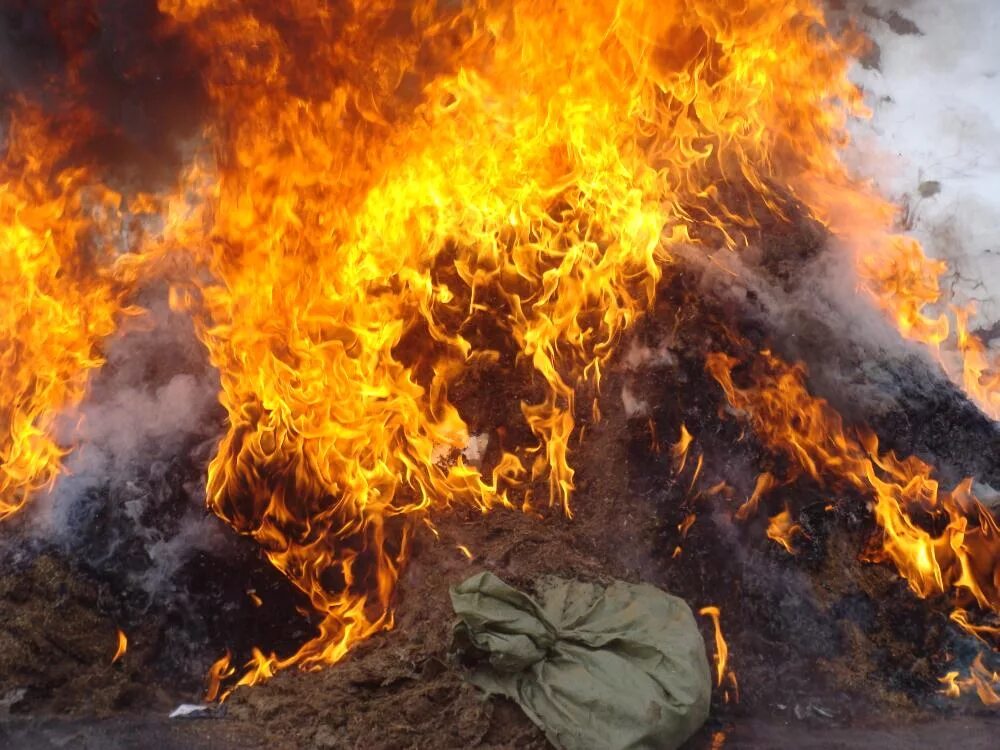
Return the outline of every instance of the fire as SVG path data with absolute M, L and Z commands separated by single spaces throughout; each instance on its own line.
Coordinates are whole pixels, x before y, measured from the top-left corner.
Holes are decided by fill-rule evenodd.
M 231 665 L 231 655 L 228 650 L 224 655 L 214 662 L 209 669 L 207 676 L 207 684 L 205 698 L 206 702 L 214 702 L 220 695 L 222 682 L 235 674 L 235 670 Z
M 1000 637 L 1000 626 L 994 626 L 986 624 L 977 624 L 972 622 L 969 617 L 969 613 L 963 608 L 959 607 L 952 611 L 949 618 L 964 630 L 988 645 L 989 643 L 985 636 Z
M 968 321 L 975 309 L 971 303 L 967 308 L 955 308 L 957 345 L 963 360 L 962 383 L 966 391 L 985 412 L 995 419 L 1000 419 L 1000 355 L 988 351 L 980 339 L 968 330 Z
M 128 645 L 128 640 L 126 634 L 119 628 L 116 635 L 117 643 L 116 651 L 111 661 L 112 665 L 115 663 L 125 655 Z
M 778 484 L 776 479 L 770 472 L 765 472 L 757 476 L 754 489 L 749 499 L 736 510 L 735 517 L 739 520 L 744 521 L 756 515 L 761 498 L 774 488 Z
M 835 101 L 854 102 L 860 97 L 846 77 L 848 58 L 812 3 L 751 0 L 740 10 L 686 2 L 671 6 L 591 0 L 540 7 L 525 0 L 456 4 L 353 3 L 342 11 L 304 0 L 277 11 L 272 3 L 160 0 L 160 9 L 211 55 L 205 83 L 215 106 L 203 153 L 167 210 L 167 229 L 149 257 L 191 253 L 206 282 L 177 284 L 174 304 L 190 311 L 220 376 L 230 426 L 209 469 L 208 505 L 237 530 L 258 539 L 272 562 L 309 598 L 320 617 L 318 636 L 290 657 L 254 656 L 249 682 L 293 664 L 308 668 L 338 661 L 355 642 L 391 625 L 391 596 L 416 523 L 432 511 L 463 502 L 485 511 L 521 492 L 527 508 L 531 482 L 546 482 L 550 501 L 569 516 L 574 482 L 568 442 L 576 424 L 576 388 L 596 384 L 618 338 L 650 304 L 675 247 L 706 241 L 736 247 L 756 221 L 746 196 L 758 195 L 776 211 L 790 198 L 773 187 L 810 167 L 813 152 L 835 143 Z M 514 446 L 489 470 L 464 463 L 469 429 L 447 394 L 468 363 L 511 358 L 534 370 L 539 395 L 520 409 L 538 444 Z M 487 318 L 497 337 L 488 341 L 476 332 Z
M 714 626 L 716 652 L 714 657 L 716 665 L 717 686 L 721 687 L 727 672 L 728 656 L 729 652 L 727 643 L 724 638 L 721 627 L 721 611 L 719 607 L 715 606 L 707 606 L 699 609 L 699 614 L 710 617 Z
M 892 562 L 916 594 L 923 597 L 952 592 L 960 604 L 967 601 L 994 612 L 1000 612 L 1000 529 L 990 512 L 979 503 L 971 491 L 972 480 L 965 480 L 949 492 L 941 489 L 930 466 L 915 457 L 901 459 L 890 453 L 879 453 L 877 438 L 868 431 L 846 429 L 839 415 L 822 399 L 813 397 L 806 389 L 804 367 L 788 365 L 765 350 L 751 365 L 752 384 L 744 389 L 736 386 L 731 372 L 738 361 L 724 354 L 712 354 L 706 366 L 721 385 L 731 405 L 745 412 L 759 437 L 773 449 L 786 455 L 797 468 L 822 484 L 840 481 L 873 498 L 875 519 L 881 531 L 866 554 L 869 560 Z M 953 616 L 960 622 L 968 619 L 964 611 Z
M 927 257 L 918 241 L 894 230 L 901 209 L 878 194 L 874 186 L 853 179 L 837 156 L 827 151 L 825 158 L 806 173 L 793 180 L 793 189 L 813 216 L 844 244 L 852 255 L 861 290 L 888 315 L 905 338 L 925 344 L 954 381 L 962 386 L 971 399 L 990 417 L 1000 420 L 1000 356 L 990 354 L 981 340 L 969 331 L 968 322 L 975 310 L 974 305 L 951 309 L 954 322 L 944 313 L 935 313 L 935 308 L 948 301 L 942 292 L 942 280 L 949 268 L 945 262 Z M 867 116 L 863 108 L 857 108 L 852 114 Z
M 66 448 L 56 439 L 56 418 L 80 401 L 135 279 L 166 276 L 174 309 L 188 311 L 221 379 L 220 400 L 230 419 L 208 470 L 207 505 L 238 532 L 252 537 L 316 611 L 316 636 L 286 657 L 256 650 L 236 684 L 253 684 L 286 667 L 316 668 L 339 661 L 356 643 L 393 625 L 392 595 L 416 530 L 449 506 L 530 508 L 541 483 L 553 508 L 571 516 L 574 481 L 570 444 L 579 416 L 577 389 L 596 387 L 620 337 L 649 307 L 678 249 L 746 246 L 761 217 L 805 209 L 851 248 L 864 287 L 910 337 L 938 346 L 950 336 L 948 322 L 925 311 L 940 300 L 941 264 L 925 259 L 918 244 L 892 233 L 893 208 L 847 174 L 839 158 L 849 117 L 864 114 L 861 94 L 846 76 L 855 42 L 833 34 L 813 0 L 743 0 L 741 4 L 584 0 L 470 2 L 158 0 L 170 28 L 204 53 L 210 112 L 200 146 L 173 193 L 142 197 L 132 210 L 159 213 L 163 231 L 140 239 L 135 257 L 116 259 L 123 200 L 79 171 L 54 169 L 62 157 L 36 127 L 14 118 L 0 192 L 4 262 L 0 519 L 54 480 Z M 917 593 L 962 589 L 983 607 L 996 605 L 995 525 L 965 485 L 941 494 L 926 464 L 879 455 L 872 437 L 847 434 L 829 407 L 807 395 L 800 371 L 767 358 L 774 373 L 755 389 L 737 390 L 728 374 L 733 363 L 717 356 L 709 363 L 734 405 L 748 412 L 758 431 L 815 477 L 835 475 L 874 495 L 885 542 L 874 553 L 892 559 Z M 466 462 L 470 429 L 450 395 L 468 367 L 487 363 L 526 373 L 534 391 L 519 407 L 533 441 L 506 447 L 490 467 Z M 962 317 L 957 329 L 970 393 L 989 408 L 997 377 Z M 235 673 L 228 654 L 210 669 L 209 701 Z M 913 518 L 914 509 L 947 522 L 944 532 L 929 533 Z M 716 608 L 706 608 L 716 625 L 720 683 L 727 660 Z M 673 452 L 679 471 L 685 466 L 691 436 L 684 428 Z M 775 479 L 766 473 L 742 513 L 749 515 Z M 785 543 L 796 527 L 779 515 L 770 522 Z M 704 462 L 699 455 L 690 485 L 693 490 Z
M 989 706 L 1000 706 L 1000 674 L 990 670 L 983 664 L 981 652 L 975 658 L 971 666 L 967 677 L 960 677 L 960 671 L 951 671 L 938 680 L 943 684 L 942 693 L 951 698 L 959 698 L 964 692 L 974 692 L 982 703 Z
M 682 423 L 679 440 L 671 446 L 671 452 L 673 459 L 675 473 L 680 474 L 683 470 L 687 460 L 688 454 L 693 438 L 687 429 Z
M 992 648 L 1000 628 L 972 622 L 964 605 L 974 604 L 995 616 L 1000 613 L 1000 529 L 992 514 L 975 499 L 969 478 L 947 493 L 932 476 L 933 468 L 913 456 L 901 460 L 892 453 L 880 454 L 876 437 L 866 430 L 849 430 L 828 403 L 808 393 L 803 366 L 784 363 L 766 350 L 751 364 L 751 386 L 738 388 L 731 373 L 738 360 L 723 354 L 710 355 L 706 366 L 722 387 L 731 405 L 742 411 L 764 443 L 787 456 L 797 468 L 822 484 L 842 482 L 874 498 L 873 512 L 880 531 L 865 554 L 870 561 L 890 561 L 920 598 L 949 593 L 957 604 L 950 617 L 958 626 Z M 965 678 L 953 670 L 941 678 L 944 694 L 953 698 L 972 690 L 985 705 L 1000 705 L 1000 676 L 986 668 L 979 653 Z M 788 508 L 771 519 L 767 534 L 794 553 L 788 538 L 800 527 L 791 524 Z
M 93 181 L 84 168 L 59 168 L 72 141 L 66 135 L 86 123 L 70 123 L 64 127 L 46 123 L 42 113 L 24 105 L 15 108 L 6 135 L 6 151 L 0 159 L 0 384 L 0 521 L 19 510 L 35 494 L 54 483 L 67 450 L 57 434 L 59 416 L 82 401 L 90 373 L 102 364 L 100 343 L 115 331 L 117 316 L 122 312 L 121 295 L 110 274 L 116 251 L 106 240 L 120 230 L 121 197 Z
M 685 538 L 688 532 L 697 519 L 696 514 L 690 512 L 678 526 L 678 530 L 682 538 Z
M 767 537 L 781 545 L 790 554 L 797 554 L 798 550 L 794 546 L 792 542 L 796 535 L 804 533 L 801 526 L 792 519 L 790 512 L 787 505 L 783 510 L 769 519 L 769 523 L 766 533 Z

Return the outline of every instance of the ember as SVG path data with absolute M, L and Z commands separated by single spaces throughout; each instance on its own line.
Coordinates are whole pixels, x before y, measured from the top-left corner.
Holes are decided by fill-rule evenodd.
M 85 444 L 85 407 L 96 382 L 128 367 L 108 354 L 114 342 L 178 319 L 191 327 L 226 421 L 209 443 L 149 433 L 176 453 L 152 463 L 165 484 L 190 486 L 228 530 L 251 541 L 288 587 L 264 591 L 268 574 L 242 569 L 254 553 L 204 540 L 180 556 L 193 594 L 215 597 L 221 619 L 200 636 L 206 702 L 225 701 L 292 668 L 316 672 L 398 626 L 406 608 L 468 568 L 546 563 L 513 572 L 519 584 L 542 572 L 651 579 L 687 598 L 713 625 L 717 702 L 737 716 L 740 689 L 761 706 L 766 640 L 756 628 L 808 628 L 890 672 L 920 658 L 906 685 L 915 702 L 976 696 L 987 707 L 1000 704 L 996 649 L 1000 643 L 1000 527 L 973 476 L 945 483 L 955 469 L 923 451 L 888 451 L 874 399 L 859 396 L 867 341 L 840 336 L 853 353 L 847 377 L 829 374 L 851 414 L 823 395 L 795 346 L 820 363 L 835 360 L 829 337 L 807 331 L 791 346 L 771 318 L 796 283 L 814 283 L 813 256 L 842 256 L 861 297 L 839 305 L 877 310 L 899 349 L 925 379 L 957 403 L 973 402 L 986 432 L 1000 419 L 1000 359 L 971 327 L 972 305 L 954 305 L 943 288 L 948 266 L 899 229 L 899 208 L 848 167 L 851 123 L 868 115 L 863 93 L 847 75 L 870 41 L 814 0 L 658 3 L 625 0 L 419 2 L 298 0 L 159 0 L 141 12 L 151 41 L 190 60 L 194 132 L 170 140 L 180 166 L 167 179 L 122 174 L 94 153 L 128 128 L 108 123 L 93 76 L 105 64 L 92 46 L 116 11 L 93 0 L 79 13 L 46 11 L 43 23 L 65 63 L 65 79 L 8 94 L 0 177 L 0 295 L 0 518 L 24 534 L 51 510 Z M 172 495 L 150 491 L 94 525 L 170 523 L 170 534 L 139 532 L 142 564 L 156 565 L 189 517 Z M 133 637 L 143 621 L 137 593 L 152 584 L 129 579 L 118 610 Z M 822 658 L 825 679 L 843 688 L 836 653 L 802 653 L 804 662 Z M 118 670 L 150 659 L 155 638 L 138 638 Z M 919 612 L 892 650 L 893 606 Z M 123 80 L 151 75 L 158 65 L 141 55 L 123 64 Z M 150 381 L 175 367 L 154 354 L 140 377 Z M 131 565 L 108 551 L 87 573 Z M 226 618 L 260 612 L 259 631 Z M 113 664 L 125 655 L 129 640 L 119 627 Z M 827 707 L 803 703 L 803 715 L 829 718 Z M 705 737 L 721 747 L 729 733 L 714 726 Z M 420 560 L 440 549 L 438 571 Z

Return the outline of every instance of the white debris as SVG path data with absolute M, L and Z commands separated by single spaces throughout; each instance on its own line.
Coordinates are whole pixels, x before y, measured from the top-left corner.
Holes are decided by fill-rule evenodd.
M 628 384 L 623 386 L 621 396 L 626 417 L 629 418 L 645 416 L 649 415 L 649 405 L 643 400 L 634 395 L 629 388 Z
M 646 366 L 672 366 L 676 364 L 676 358 L 669 348 L 670 340 L 664 340 L 654 349 L 648 348 L 634 339 L 629 342 L 628 348 L 623 357 L 622 361 L 626 369 L 634 371 Z
M 17 687 L 9 690 L 0 697 L 0 716 L 8 716 L 11 709 L 23 699 L 27 692 L 27 689 L 23 687 Z
M 433 446 L 430 457 L 433 464 L 440 466 L 448 464 L 454 452 L 454 447 L 448 444 L 440 443 Z
M 490 437 L 488 433 L 485 432 L 470 436 L 468 443 L 462 454 L 469 463 L 475 466 L 479 466 L 488 446 Z
M 203 718 L 212 715 L 214 706 L 202 704 L 181 704 L 169 714 L 169 718 Z

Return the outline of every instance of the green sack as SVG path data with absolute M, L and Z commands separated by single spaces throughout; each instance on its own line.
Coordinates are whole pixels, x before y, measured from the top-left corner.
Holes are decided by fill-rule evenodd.
M 450 590 L 453 607 L 460 620 L 455 629 L 454 653 L 470 667 L 468 680 L 488 693 L 504 695 L 518 703 L 554 746 L 568 750 L 662 750 L 678 747 L 703 724 L 709 713 L 711 680 L 704 642 L 687 603 L 650 585 L 616 582 L 608 586 L 549 578 L 540 583 L 537 602 L 486 571 L 475 575 Z

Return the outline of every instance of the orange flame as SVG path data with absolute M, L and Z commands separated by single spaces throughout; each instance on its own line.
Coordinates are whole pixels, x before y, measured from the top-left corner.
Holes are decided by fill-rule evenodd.
M 740 389 L 733 383 L 732 370 L 737 361 L 721 353 L 708 356 L 707 368 L 721 385 L 731 405 L 744 412 L 759 436 L 774 449 L 783 453 L 803 471 L 820 483 L 840 480 L 874 497 L 874 515 L 882 534 L 871 543 L 867 556 L 870 561 L 891 561 L 918 597 L 951 593 L 959 604 L 971 602 L 995 614 L 1000 612 L 1000 529 L 991 513 L 972 494 L 972 479 L 966 479 L 949 493 L 941 490 L 931 467 L 915 457 L 899 459 L 893 453 L 879 454 L 877 438 L 869 432 L 846 430 L 839 415 L 824 400 L 811 396 L 805 386 L 805 371 L 801 365 L 790 366 L 764 350 L 752 367 L 753 385 Z M 1000 705 L 1000 676 L 987 670 L 979 653 L 965 679 L 955 670 L 941 678 L 944 694 L 954 697 L 971 688 L 985 705 Z M 961 605 L 952 612 L 951 620 L 986 644 L 986 636 L 997 636 L 1000 628 L 972 623 Z M 767 533 L 792 551 L 785 534 L 772 534 L 776 524 L 773 518 Z M 788 532 L 787 509 L 776 517 Z
M 56 438 L 58 416 L 80 403 L 85 393 L 89 373 L 102 364 L 100 343 L 116 329 L 116 316 L 125 310 L 109 273 L 115 250 L 101 241 L 119 230 L 121 198 L 115 193 L 91 181 L 85 169 L 56 168 L 66 158 L 69 141 L 59 129 L 49 132 L 41 113 L 26 107 L 16 107 L 7 132 L 6 152 L 0 161 L 0 349 L 0 521 L 18 510 L 38 491 L 53 484 L 67 450 Z
M 756 515 L 761 498 L 773 489 L 777 484 L 775 477 L 768 472 L 764 472 L 756 478 L 754 490 L 748 500 L 737 509 L 735 516 L 738 520 L 744 521 Z
M 212 664 L 208 671 L 205 698 L 205 702 L 214 702 L 220 695 L 220 690 L 222 682 L 233 675 L 235 671 L 231 666 L 231 655 L 228 649 L 225 654 Z
M 974 305 L 952 310 L 954 323 L 943 313 L 933 312 L 935 305 L 947 301 L 942 293 L 942 279 L 949 268 L 945 262 L 927 257 L 918 241 L 895 231 L 900 209 L 878 194 L 874 186 L 852 178 L 835 151 L 816 151 L 817 159 L 812 168 L 792 180 L 794 191 L 815 218 L 844 243 L 852 254 L 861 289 L 887 314 L 905 338 L 925 344 L 955 382 L 963 386 L 967 393 L 989 417 L 1000 420 L 1000 358 L 988 354 L 982 342 L 968 331 L 968 320 L 974 311 Z M 852 111 L 853 115 L 868 116 L 859 106 Z M 961 361 L 955 364 L 949 354 L 953 350 Z M 845 144 L 848 137 L 841 131 Z
M 208 504 L 237 530 L 258 539 L 273 564 L 307 595 L 322 618 L 317 636 L 288 659 L 255 656 L 247 682 L 293 664 L 307 668 L 338 660 L 356 641 L 391 625 L 391 597 L 415 522 L 428 512 L 459 501 L 487 511 L 529 480 L 546 481 L 551 502 L 571 514 L 570 436 L 575 426 L 575 387 L 584 380 L 596 384 L 620 334 L 648 307 L 674 247 L 702 241 L 736 246 L 756 220 L 746 205 L 751 192 L 776 211 L 787 198 L 771 187 L 810 167 L 815 150 L 829 150 L 842 115 L 830 115 L 835 100 L 854 103 L 860 96 L 846 78 L 848 57 L 811 1 L 749 0 L 740 10 L 700 3 L 557 2 L 542 9 L 526 0 L 440 4 L 353 3 L 346 23 L 320 2 L 297 0 L 285 11 L 262 1 L 160 0 L 160 9 L 210 54 L 206 84 L 215 106 L 206 155 L 192 167 L 177 197 L 166 201 L 166 232 L 149 257 L 192 253 L 208 281 L 175 288 L 174 305 L 190 310 L 220 375 L 230 426 L 209 469 Z M 492 314 L 508 348 L 537 374 L 542 395 L 520 409 L 538 445 L 514 446 L 486 476 L 460 457 L 470 436 L 447 393 L 468 362 L 497 357 L 496 344 L 475 337 L 475 318 Z M 337 75 L 325 76 L 313 60 L 338 60 Z M 717 189 L 721 181 L 738 187 L 733 196 Z
M 978 624 L 974 623 L 970 620 L 968 612 L 963 608 L 959 607 L 952 611 L 949 618 L 956 623 L 964 630 L 986 644 L 990 643 L 984 636 L 990 636 L 997 637 L 1000 641 L 1000 626 L 994 626 L 986 624 Z
M 990 513 L 975 499 L 968 479 L 949 492 L 942 491 L 932 475 L 932 468 L 915 457 L 900 459 L 891 453 L 879 454 L 876 436 L 866 431 L 847 431 L 837 413 L 822 399 L 813 397 L 805 387 L 803 366 L 789 366 L 764 350 L 755 364 L 753 386 L 737 388 L 730 373 L 737 360 L 722 354 L 710 355 L 707 365 L 734 407 L 744 410 L 758 435 L 773 448 L 785 454 L 802 470 L 823 485 L 832 477 L 875 497 L 874 514 L 881 531 L 868 553 L 869 560 L 890 560 L 920 597 L 950 592 L 994 611 L 1000 610 L 1000 529 Z
M 707 606 L 699 609 L 699 614 L 710 617 L 713 623 L 715 634 L 715 639 L 716 651 L 715 655 L 717 682 L 720 687 L 727 672 L 728 652 L 728 646 L 723 636 L 721 625 L 721 612 L 719 608 L 715 606 Z
M 975 658 L 969 670 L 968 676 L 963 678 L 958 671 L 951 671 L 939 679 L 944 686 L 941 692 L 945 695 L 952 698 L 959 698 L 964 692 L 973 691 L 984 705 L 993 706 L 1000 706 L 1000 674 L 987 668 L 983 663 L 981 652 Z
M 694 524 L 697 518 L 696 514 L 690 512 L 678 526 L 678 529 L 682 538 L 685 538 L 692 525 Z
M 980 339 L 968 331 L 968 320 L 974 312 L 974 306 L 970 305 L 963 309 L 955 309 L 957 345 L 963 360 L 962 383 L 966 392 L 991 417 L 1000 420 L 1000 355 L 988 351 Z
M 767 537 L 784 547 L 787 552 L 794 555 L 799 551 L 791 544 L 794 536 L 804 533 L 802 527 L 797 523 L 793 521 L 787 505 L 782 511 L 769 519 L 769 523 L 766 533 Z
M 680 474 L 684 468 L 693 438 L 684 424 L 682 424 L 679 438 L 677 442 L 672 445 L 671 451 L 674 463 L 674 469 L 675 473 Z
M 116 651 L 111 661 L 112 665 L 115 663 L 125 655 L 128 645 L 128 640 L 126 634 L 121 629 L 117 629 L 117 646 Z
M 140 256 L 115 259 L 122 200 L 80 171 L 54 169 L 62 157 L 26 115 L 12 124 L 0 191 L 4 301 L 0 377 L 0 519 L 54 480 L 66 448 L 56 441 L 56 418 L 83 398 L 88 373 L 101 364 L 100 343 L 113 332 L 129 285 L 144 274 L 170 276 L 172 307 L 189 311 L 221 379 L 220 399 L 230 421 L 208 470 L 207 505 L 236 530 L 257 539 L 269 559 L 309 600 L 318 617 L 317 635 L 287 658 L 255 650 L 238 684 L 253 684 L 290 665 L 310 669 L 338 661 L 356 642 L 392 625 L 392 594 L 413 535 L 429 513 L 459 503 L 485 511 L 500 505 L 532 510 L 532 482 L 546 483 L 550 504 L 570 516 L 574 477 L 570 450 L 579 384 L 598 385 L 620 335 L 648 308 L 677 249 L 745 246 L 761 212 L 782 215 L 801 204 L 852 248 L 863 285 L 908 336 L 937 346 L 949 336 L 949 322 L 925 311 L 940 299 L 941 264 L 925 259 L 917 243 L 892 233 L 893 208 L 847 174 L 839 157 L 849 116 L 864 114 L 860 92 L 846 77 L 854 42 L 833 35 L 813 0 L 655 3 L 606 0 L 411 2 L 353 0 L 334 6 L 320 0 L 158 0 L 159 10 L 208 60 L 204 82 L 213 106 L 202 146 L 173 194 L 142 198 L 133 209 L 160 213 L 162 233 L 143 238 Z M 963 487 L 941 496 L 926 465 L 879 455 L 871 438 L 845 436 L 825 405 L 811 401 L 793 370 L 782 397 L 728 388 L 728 395 L 765 415 L 754 421 L 811 473 L 836 472 L 877 497 L 886 554 L 921 594 L 954 587 L 972 591 L 978 603 L 996 602 L 991 546 L 996 528 Z M 511 446 L 487 470 L 465 462 L 469 428 L 448 394 L 470 364 L 502 361 L 530 369 L 537 390 L 520 408 L 534 443 Z M 996 382 L 981 346 L 960 317 L 958 346 L 966 358 L 970 393 L 987 403 Z M 934 537 L 906 515 L 910 506 L 949 517 L 947 531 Z M 228 655 L 211 668 L 209 692 L 214 700 L 232 673 Z M 793 423 L 784 399 L 792 399 L 811 422 Z M 742 512 L 749 515 L 765 488 L 761 483 Z M 496 339 L 479 334 L 485 319 Z

